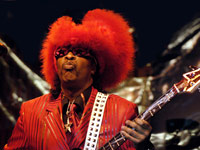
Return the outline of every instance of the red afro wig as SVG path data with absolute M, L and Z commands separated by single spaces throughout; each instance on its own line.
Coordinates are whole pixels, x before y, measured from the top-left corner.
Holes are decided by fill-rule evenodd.
M 129 30 L 130 28 L 127 22 L 121 15 L 114 12 L 110 10 L 100 9 L 96 9 L 87 12 L 83 19 L 81 24 L 77 24 L 72 21 L 72 18 L 65 16 L 59 18 L 50 26 L 49 31 L 43 43 L 42 48 L 40 55 L 42 62 L 42 73 L 47 81 L 51 86 L 52 89 L 55 89 L 55 81 L 57 77 L 56 69 L 54 63 L 55 63 L 54 52 L 57 47 L 67 46 L 70 45 L 74 47 L 78 46 L 79 47 L 90 49 L 92 50 L 96 58 L 100 68 L 99 71 L 99 77 L 100 85 L 103 89 L 116 87 L 115 86 L 119 83 L 125 79 L 130 71 L 131 71 L 133 66 L 134 52 L 135 51 L 133 38 Z

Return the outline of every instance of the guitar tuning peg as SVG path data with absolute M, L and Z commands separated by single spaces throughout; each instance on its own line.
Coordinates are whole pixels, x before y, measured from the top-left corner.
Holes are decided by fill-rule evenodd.
M 199 69 L 195 66 L 191 65 L 188 67 L 193 70 Z

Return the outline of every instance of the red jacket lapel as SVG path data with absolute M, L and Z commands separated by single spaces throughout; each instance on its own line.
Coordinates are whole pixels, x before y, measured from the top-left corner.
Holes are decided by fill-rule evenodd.
M 67 144 L 66 140 L 67 140 L 63 127 L 63 123 L 61 117 L 62 112 L 61 111 L 61 100 L 60 96 L 55 100 L 49 99 L 46 109 L 47 113 L 47 116 L 45 117 L 45 121 L 47 125 L 47 126 L 51 132 L 51 133 L 54 137 L 58 144 L 61 149 L 65 149 L 70 150 L 68 145 Z

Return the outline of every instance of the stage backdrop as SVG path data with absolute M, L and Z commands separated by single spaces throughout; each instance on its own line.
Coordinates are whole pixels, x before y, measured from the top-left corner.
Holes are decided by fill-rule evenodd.
M 183 74 L 191 70 L 188 66 L 192 65 L 200 68 L 200 18 L 196 18 L 186 25 L 175 34 L 164 53 L 157 59 L 153 62 L 149 62 L 145 67 L 141 68 L 136 67 L 135 72 L 131 74 L 129 78 L 115 89 L 110 90 L 109 92 L 117 94 L 129 100 L 138 104 L 140 113 L 146 109 L 156 100 L 170 89 L 173 85 L 181 80 Z M 15 46 L 14 42 L 4 35 L 0 35 L 0 41 L 1 45 L 0 52 L 0 108 L 0 148 L 2 148 L 10 136 L 19 114 L 19 110 L 22 102 L 26 101 L 33 98 L 49 92 L 49 87 L 45 81 L 27 66 L 19 56 L 20 56 Z M 200 94 L 198 90 L 193 93 L 187 93 L 177 94 L 161 111 L 154 115 L 150 121 L 153 127 L 151 139 L 157 150 L 176 150 L 180 149 L 183 150 L 198 149 L 200 145 L 200 110 Z

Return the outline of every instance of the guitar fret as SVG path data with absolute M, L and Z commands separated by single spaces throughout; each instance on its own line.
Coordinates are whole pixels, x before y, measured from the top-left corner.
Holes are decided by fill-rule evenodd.
M 100 150 L 107 150 L 108 149 L 107 146 L 109 146 L 107 142 L 103 147 L 100 148 Z
M 118 142 L 114 136 L 114 140 L 116 141 L 118 147 L 119 146 L 120 146 Z
M 152 117 L 153 115 L 153 114 L 150 110 L 149 112 L 151 115 Z
M 109 141 L 108 143 L 109 145 L 112 150 L 114 150 L 111 144 L 110 143 Z
M 121 137 L 124 141 L 126 141 L 125 137 L 120 133 Z
M 173 87 L 175 88 L 176 92 L 180 93 L 180 91 L 174 83 L 174 86 Z
M 157 106 L 160 108 L 158 109 L 162 109 L 160 105 L 161 104 L 157 104 Z

